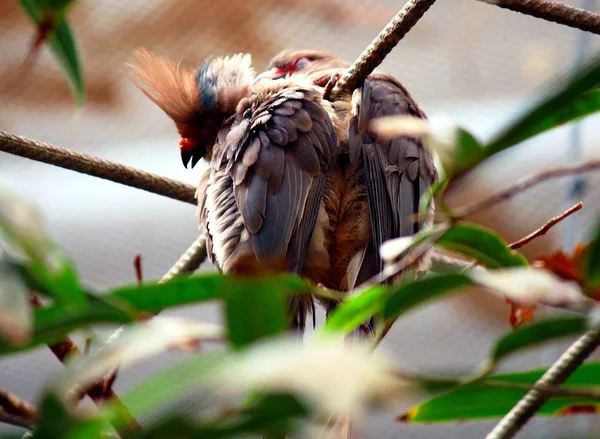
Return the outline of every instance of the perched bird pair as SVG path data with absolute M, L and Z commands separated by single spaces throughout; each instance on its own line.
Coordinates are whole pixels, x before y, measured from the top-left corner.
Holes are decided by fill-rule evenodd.
M 323 98 L 324 88 L 349 65 L 345 62 L 321 51 L 283 52 L 274 58 L 266 72 L 255 77 L 248 54 L 209 59 L 194 70 L 141 50 L 136 53 L 132 69 L 136 85 L 174 121 L 181 137 L 179 143 L 184 166 L 191 161 L 192 167 L 203 157 L 211 164 L 203 177 L 197 192 L 200 222 L 207 239 L 209 258 L 224 273 L 239 273 L 261 261 L 283 260 L 285 269 L 333 289 L 348 291 L 383 269 L 378 247 L 386 240 L 415 233 L 424 225 L 413 220 L 421 196 L 432 184 L 436 175 L 431 157 L 416 138 L 381 139 L 369 130 L 369 122 L 376 117 L 402 114 L 426 117 L 401 84 L 389 75 L 374 72 L 355 93 L 343 94 L 331 102 Z M 291 302 L 292 326 L 302 330 L 311 301 L 297 297 Z

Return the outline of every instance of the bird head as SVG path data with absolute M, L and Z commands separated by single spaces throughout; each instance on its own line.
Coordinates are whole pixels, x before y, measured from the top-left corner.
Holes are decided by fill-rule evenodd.
M 236 106 L 242 98 L 250 95 L 255 73 L 251 66 L 251 56 L 247 54 L 239 54 L 228 57 L 209 58 L 195 69 L 152 54 L 143 48 L 134 52 L 134 63 L 130 66 L 132 74 L 130 78 L 135 85 L 173 120 L 180 135 L 179 146 L 183 163 L 186 168 L 190 160 L 192 169 L 201 158 L 210 159 L 217 135 L 225 120 L 235 113 Z
M 320 74 L 326 71 L 348 67 L 349 63 L 326 52 L 315 50 L 304 50 L 292 51 L 286 50 L 276 55 L 270 62 L 267 71 L 257 76 L 255 81 L 284 79 L 296 74 L 312 75 L 317 73 Z

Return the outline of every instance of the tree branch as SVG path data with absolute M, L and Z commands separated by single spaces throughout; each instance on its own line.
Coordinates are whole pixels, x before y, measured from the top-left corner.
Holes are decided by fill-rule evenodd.
M 14 394 L 3 389 L 0 389 L 0 421 L 28 428 L 34 427 L 38 417 L 38 411 L 37 407 L 30 403 L 23 400 Z
M 0 131 L 0 150 L 12 154 L 101 178 L 191 204 L 196 204 L 195 190 L 193 186 L 155 174 L 87 154 L 77 152 L 60 147 Z
M 497 192 L 488 197 L 459 208 L 454 209 L 454 216 L 457 220 L 473 214 L 500 202 L 508 200 L 523 191 L 537 184 L 550 179 L 576 174 L 585 173 L 600 168 L 600 160 L 594 160 L 582 164 L 571 166 L 567 166 L 546 170 L 532 176 L 526 178 L 515 184 Z
M 572 214 L 580 210 L 583 206 L 583 202 L 579 202 L 561 214 L 551 219 L 547 222 L 541 227 L 530 234 L 508 245 L 512 249 L 517 249 L 525 245 L 536 238 L 542 236 L 546 234 L 548 230 L 561 221 Z
M 412 28 L 432 5 L 435 3 L 435 0 L 409 0 L 393 19 L 389 22 L 379 34 L 363 52 L 360 56 L 342 76 L 337 82 L 331 93 L 334 97 L 344 91 L 352 91 L 361 85 L 370 73 L 378 66 L 382 63 L 385 58 L 397 44 Z
M 119 434 L 130 433 L 141 429 L 140 425 L 127 408 L 120 400 L 112 388 L 114 379 L 110 376 L 105 379 L 101 379 L 81 393 L 80 398 L 83 398 L 84 394 L 88 395 L 96 405 L 100 405 L 106 401 L 110 401 L 113 406 L 119 413 L 121 418 L 125 420 L 126 425 L 126 429 L 120 428 L 118 430 Z M 64 336 L 58 342 L 47 345 L 61 363 L 65 364 L 69 358 L 80 356 L 81 352 L 72 339 L 68 336 Z M 41 307 L 43 306 L 36 294 L 31 294 L 31 304 L 36 307 Z
M 479 1 L 524 14 L 593 33 L 600 34 L 600 14 L 560 3 L 555 1 L 545 0 L 479 0 Z
M 561 356 L 536 383 L 532 389 L 523 397 L 486 437 L 486 439 L 511 439 L 553 394 L 542 390 L 551 386 L 560 386 L 585 360 L 600 344 L 600 330 L 592 330 L 587 332 L 568 348 Z

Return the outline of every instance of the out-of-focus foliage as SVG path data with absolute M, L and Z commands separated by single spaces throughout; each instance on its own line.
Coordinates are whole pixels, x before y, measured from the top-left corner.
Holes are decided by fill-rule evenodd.
M 597 289 L 600 276 L 600 230 L 576 263 L 576 279 L 560 274 L 553 263 L 532 267 L 521 253 L 515 252 L 493 231 L 459 220 L 444 208 L 443 188 L 490 156 L 545 131 L 596 111 L 600 106 L 594 87 L 600 82 L 600 61 L 596 60 L 484 146 L 461 128 L 445 140 L 442 163 L 449 166 L 440 182 L 426 199 L 435 198 L 443 214 L 441 223 L 413 237 L 389 241 L 381 250 L 386 266 L 381 278 L 342 299 L 328 321 L 303 343 L 289 334 L 288 300 L 293 294 L 326 293 L 293 275 L 242 277 L 210 274 L 182 277 L 163 284 L 152 282 L 100 292 L 83 287 L 74 264 L 45 232 L 45 224 L 32 206 L 4 193 L 0 203 L 0 231 L 11 251 L 0 262 L 4 276 L 0 283 L 0 355 L 6 355 L 55 341 L 77 330 L 91 331 L 98 323 L 107 326 L 126 325 L 120 336 L 91 355 L 73 359 L 64 372 L 49 382 L 39 401 L 40 417 L 33 438 L 102 438 L 115 427 L 123 438 L 201 437 L 220 438 L 253 435 L 279 437 L 323 426 L 327 419 L 365 413 L 375 406 L 384 407 L 412 390 L 431 390 L 431 381 L 400 372 L 375 345 L 397 319 L 450 293 L 458 294 L 475 285 L 483 294 L 496 293 L 522 305 L 548 304 L 584 310 L 595 306 L 585 294 Z M 442 380 L 445 393 L 413 408 L 401 419 L 412 422 L 448 421 L 503 416 L 544 371 L 530 371 L 489 377 L 497 363 L 511 354 L 558 338 L 577 335 L 597 325 L 596 319 L 581 316 L 549 319 L 526 324 L 501 337 L 491 346 L 489 357 L 454 381 Z M 187 351 L 190 357 L 143 380 L 122 398 L 133 414 L 164 413 L 141 431 L 131 431 L 125 413 L 110 402 L 91 414 L 80 409 L 74 395 L 116 369 L 169 350 Z M 75 48 L 59 38 L 61 22 L 72 44 L 64 13 L 68 4 L 22 1 L 22 5 L 40 26 L 51 16 L 54 26 L 47 35 L 52 46 L 57 43 L 74 84 L 82 86 Z M 384 283 L 398 267 L 413 269 L 433 246 L 472 261 L 471 267 L 416 276 L 407 271 L 402 279 Z M 168 308 L 216 300 L 221 304 L 223 328 L 201 322 L 151 316 Z M 174 401 L 192 390 L 205 393 L 208 407 L 191 420 L 172 407 Z M 555 396 L 540 411 L 546 415 L 572 413 L 574 404 L 597 408 L 596 398 Z M 586 389 L 600 386 L 599 364 L 586 364 L 569 379 L 567 388 Z M 341 340 L 373 317 L 376 323 L 376 337 L 345 344 Z M 47 303 L 41 308 L 32 309 L 26 297 L 33 292 L 42 295 Z M 223 346 L 221 350 L 205 349 L 216 342 Z M 440 138 L 427 132 L 434 147 Z
M 80 105 L 85 97 L 85 87 L 81 64 L 76 42 L 67 19 L 67 13 L 74 0 L 19 0 L 22 8 L 36 26 L 36 37 L 30 52 L 30 56 L 35 56 L 41 45 L 46 41 L 56 57 L 68 80 L 74 99 Z

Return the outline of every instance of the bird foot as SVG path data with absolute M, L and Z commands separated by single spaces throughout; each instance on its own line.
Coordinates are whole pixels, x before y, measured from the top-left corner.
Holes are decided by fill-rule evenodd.
M 341 73 L 337 72 L 333 74 L 332 75 L 328 82 L 325 86 L 323 94 L 323 98 L 329 100 L 331 92 L 341 77 Z

